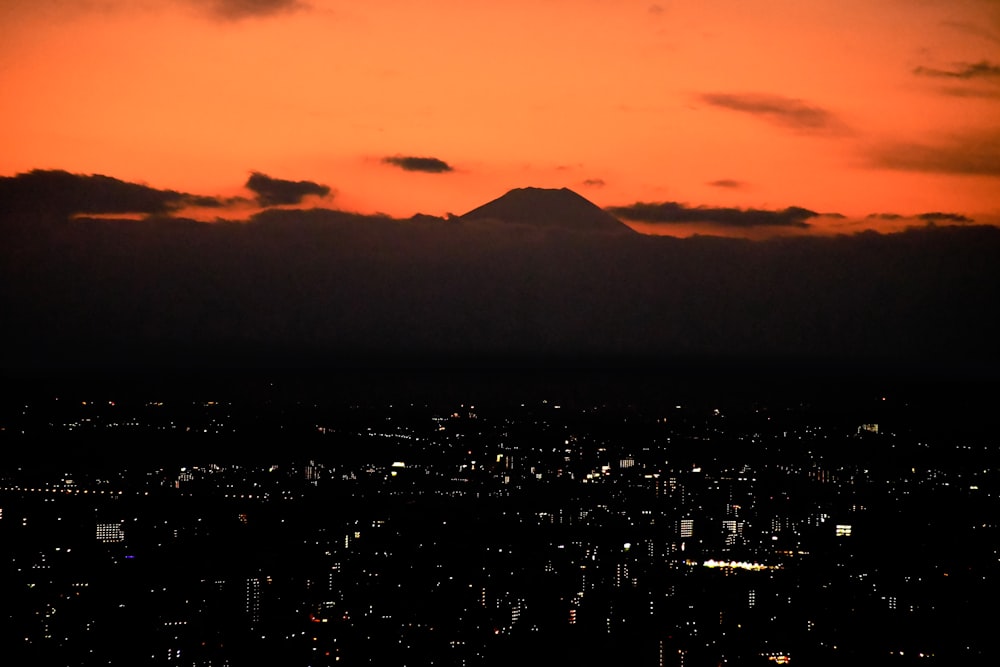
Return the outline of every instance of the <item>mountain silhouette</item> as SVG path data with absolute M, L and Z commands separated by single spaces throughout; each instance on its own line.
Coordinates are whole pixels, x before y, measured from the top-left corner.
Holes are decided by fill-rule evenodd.
M 636 233 L 632 229 L 607 212 L 580 195 L 566 188 L 554 189 L 529 187 L 512 189 L 502 196 L 464 214 L 460 218 L 466 220 L 493 220 L 539 227 L 618 233 Z

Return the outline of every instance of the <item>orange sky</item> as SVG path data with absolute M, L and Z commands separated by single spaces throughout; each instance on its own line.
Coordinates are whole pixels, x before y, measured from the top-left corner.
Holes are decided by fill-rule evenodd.
M 0 6 L 0 176 L 41 168 L 94 173 L 205 195 L 239 195 L 250 171 L 329 185 L 336 192 L 326 206 L 401 216 L 464 212 L 517 186 L 570 187 L 603 207 L 672 200 L 691 206 L 779 209 L 792 206 L 847 216 L 810 219 L 814 229 L 844 231 L 915 223 L 867 219 L 867 214 L 948 212 L 1000 225 L 1000 3 L 995 0 L 704 0 L 700 2 L 600 0 L 374 0 L 364 3 L 315 0 L 5 0 Z M 386 156 L 435 157 L 453 167 L 448 173 L 412 172 L 383 162 Z M 642 226 L 644 231 L 691 233 L 663 224 Z

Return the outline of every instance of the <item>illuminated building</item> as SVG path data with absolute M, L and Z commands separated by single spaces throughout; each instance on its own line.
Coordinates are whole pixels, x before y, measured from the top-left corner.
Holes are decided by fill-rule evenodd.
M 742 536 L 744 527 L 744 522 L 735 520 L 725 520 L 722 522 L 725 535 L 725 546 L 732 546 L 736 543 L 738 538 Z
M 251 628 L 255 628 L 260 622 L 260 610 L 261 582 L 259 578 L 255 577 L 251 577 L 246 580 L 245 585 L 245 602 L 244 609 L 249 621 Z
M 98 541 L 109 543 L 118 543 L 124 541 L 124 533 L 121 522 L 115 523 L 98 523 L 96 526 L 96 537 Z

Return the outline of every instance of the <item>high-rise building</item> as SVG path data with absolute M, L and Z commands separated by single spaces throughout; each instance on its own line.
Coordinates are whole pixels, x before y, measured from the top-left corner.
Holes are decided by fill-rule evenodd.
M 109 543 L 116 543 L 123 542 L 125 538 L 122 522 L 118 522 L 106 523 L 97 523 L 96 528 L 96 537 L 98 541 Z
M 726 546 L 732 546 L 737 543 L 738 539 L 742 536 L 745 522 L 736 520 L 724 520 L 723 523 L 724 536 Z
M 519 621 L 525 606 L 525 602 L 524 598 L 519 597 L 514 600 L 511 609 L 511 627 L 515 626 Z
M 260 612 L 261 582 L 259 577 L 249 577 L 245 583 L 245 605 L 244 609 L 249 621 L 250 627 L 254 628 L 260 623 Z

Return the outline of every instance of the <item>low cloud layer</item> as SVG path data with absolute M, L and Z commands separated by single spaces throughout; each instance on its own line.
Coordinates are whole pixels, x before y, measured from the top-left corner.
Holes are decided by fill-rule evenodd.
M 867 215 L 865 219 L 886 221 L 917 220 L 925 222 L 929 224 L 944 223 L 953 223 L 966 224 L 975 222 L 973 219 L 961 214 L 949 212 L 928 212 L 909 216 L 896 213 L 874 213 Z
M 971 223 L 975 221 L 973 219 L 963 215 L 954 213 L 940 212 L 930 212 L 926 213 L 920 214 L 916 218 L 932 223 L 942 222 L 961 223 Z
M 201 196 L 170 190 L 162 190 L 97 174 L 89 175 L 75 174 L 61 170 L 34 170 L 11 177 L 0 177 L 0 205 L 15 210 L 46 211 L 62 217 L 78 214 L 166 214 L 189 206 L 220 207 L 226 203 L 217 198 Z
M 453 171 L 453 168 L 446 162 L 437 158 L 433 157 L 399 156 L 384 157 L 381 162 L 398 167 L 406 171 L 413 171 L 431 173 L 444 173 Z
M 811 227 L 806 221 L 821 214 L 801 207 L 790 207 L 780 210 L 697 207 L 690 207 L 674 202 L 652 203 L 638 202 L 629 206 L 611 207 L 607 210 L 614 215 L 629 221 L 661 224 L 701 223 L 740 228 L 770 226 L 804 228 Z
M 835 129 L 838 124 L 833 114 L 823 108 L 808 104 L 801 100 L 777 95 L 752 93 L 735 94 L 731 93 L 708 93 L 700 96 L 702 101 L 716 107 L 749 114 L 777 125 L 801 131 L 827 131 Z
M 323 197 L 328 195 L 331 191 L 329 186 L 309 181 L 294 181 L 274 178 L 259 172 L 253 172 L 244 186 L 256 194 L 257 201 L 263 206 L 286 205 L 300 204 L 306 196 L 313 195 Z

